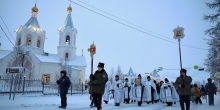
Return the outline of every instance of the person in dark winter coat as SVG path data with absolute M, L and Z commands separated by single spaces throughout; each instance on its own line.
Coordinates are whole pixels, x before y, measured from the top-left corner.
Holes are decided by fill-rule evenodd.
M 208 100 L 210 101 L 208 101 L 210 106 L 214 106 L 214 93 L 216 96 L 217 89 L 214 83 L 212 83 L 212 79 L 210 78 L 209 77 L 208 82 L 205 86 L 205 89 L 208 95 Z
M 200 91 L 202 99 L 204 100 L 207 94 L 206 93 L 205 88 L 202 84 L 201 87 Z
M 180 100 L 180 102 L 181 110 L 185 110 L 184 102 L 185 104 L 186 102 L 186 110 L 190 110 L 190 103 L 191 89 L 191 85 L 190 85 L 192 81 L 192 78 L 191 77 L 186 75 L 187 70 L 183 69 L 180 70 L 181 75 L 178 77 L 177 78 L 175 82 L 175 85 L 177 89 L 178 87 L 178 92 Z
M 66 75 L 67 74 L 66 71 L 61 71 L 60 74 L 61 74 L 61 78 L 55 82 L 59 85 L 60 92 L 61 102 L 61 106 L 58 107 L 61 108 L 65 109 L 67 105 L 67 99 L 66 94 L 68 94 L 68 90 L 70 86 L 71 85 L 70 80 Z
M 92 87 L 93 100 L 97 108 L 97 110 L 101 110 L 102 95 L 104 94 L 104 91 L 106 83 L 108 80 L 108 75 L 104 69 L 104 63 L 101 63 L 101 61 L 98 65 L 98 69 L 94 74 L 93 79 L 94 80 L 89 82 Z

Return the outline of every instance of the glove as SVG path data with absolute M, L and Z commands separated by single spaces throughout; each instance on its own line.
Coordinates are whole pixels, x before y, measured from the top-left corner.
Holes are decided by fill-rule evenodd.
M 117 84 L 117 87 L 119 87 L 119 84 Z
M 59 80 L 57 80 L 56 83 L 59 84 L 60 84 Z
M 213 93 L 216 95 L 216 92 Z
M 168 85 L 168 87 L 171 87 L 171 85 Z

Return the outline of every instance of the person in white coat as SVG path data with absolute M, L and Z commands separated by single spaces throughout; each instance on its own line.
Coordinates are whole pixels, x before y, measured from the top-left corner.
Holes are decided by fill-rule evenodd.
M 150 97 L 150 101 L 147 102 L 148 105 L 151 101 L 152 105 L 154 102 L 154 101 L 158 100 L 157 90 L 156 89 L 156 84 L 152 81 L 154 80 L 151 80 L 150 76 L 147 77 L 146 86 L 147 90 L 149 91 L 150 88 L 150 94 L 148 91 L 149 96 L 148 94 L 149 97 L 148 98 Z
M 108 104 L 110 94 L 111 82 L 112 79 L 110 79 L 110 80 L 106 82 L 105 89 L 103 97 L 103 101 L 107 104 Z
M 128 104 L 130 100 L 130 96 L 129 96 L 131 85 L 128 80 L 128 78 L 125 78 L 124 87 L 124 92 L 123 90 L 124 94 L 123 93 L 124 97 L 124 101 L 127 105 Z
M 131 83 L 131 88 L 129 93 L 129 97 L 131 101 L 131 103 L 136 102 L 136 101 L 135 88 L 136 90 L 134 82 Z
M 172 106 L 172 102 L 176 102 L 179 101 L 179 97 L 177 92 L 176 92 L 175 88 L 172 83 L 171 84 L 167 78 L 165 78 L 165 83 L 161 86 L 160 97 L 160 98 L 162 101 L 167 103 L 167 106 Z
M 122 95 L 123 89 L 124 85 L 123 87 L 123 83 L 120 79 L 119 81 L 119 77 L 117 74 L 115 77 L 115 81 L 113 83 L 111 87 L 111 91 L 113 91 L 114 96 L 114 100 L 115 106 L 120 106 L 120 103 L 122 103 L 122 100 L 123 96 Z

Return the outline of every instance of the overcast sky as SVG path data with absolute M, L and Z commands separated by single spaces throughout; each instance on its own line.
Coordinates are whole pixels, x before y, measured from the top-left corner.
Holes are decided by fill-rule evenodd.
M 73 23 L 78 32 L 76 44 L 77 48 L 77 55 L 82 55 L 82 49 L 84 50 L 83 54 L 86 58 L 87 64 L 87 75 L 90 74 L 91 66 L 90 64 L 91 60 L 89 52 L 87 50 L 94 40 L 94 42 L 97 47 L 97 52 L 94 58 L 94 71 L 99 61 L 100 62 L 104 62 L 106 71 L 110 73 L 111 67 L 116 69 L 119 64 L 124 74 L 125 72 L 126 74 L 131 66 L 134 72 L 143 74 L 147 72 L 152 72 L 155 68 L 162 67 L 165 69 L 159 73 L 163 79 L 166 77 L 173 81 L 179 74 L 179 70 L 164 70 L 167 69 L 180 69 L 178 45 L 164 40 L 158 39 L 158 37 L 177 43 L 178 41 L 173 39 L 173 30 L 178 26 L 185 28 L 185 36 L 180 43 L 196 47 L 203 49 L 197 49 L 184 46 L 181 46 L 183 67 L 188 68 L 197 65 L 204 67 L 203 64 L 208 52 L 208 46 L 203 38 L 209 39 L 209 36 L 205 35 L 204 31 L 214 24 L 212 24 L 203 20 L 203 15 L 213 13 L 214 11 L 207 8 L 204 2 L 209 2 L 213 0 L 104 0 L 83 0 L 83 2 L 78 0 L 72 0 L 76 3 L 80 4 L 81 6 L 72 3 L 71 5 L 73 9 L 72 14 Z M 67 12 L 67 8 L 70 2 L 67 0 L 37 0 L 37 6 L 39 10 L 38 15 L 38 21 L 41 27 L 46 31 L 45 52 L 56 54 L 59 41 L 59 34 L 57 30 L 59 28 L 63 25 L 68 13 Z M 31 16 L 31 8 L 35 5 L 35 0 L 0 0 L 0 14 L 15 39 L 16 35 L 14 31 L 21 25 L 24 25 Z M 208 73 L 192 69 L 188 69 L 188 75 L 192 76 L 194 80 L 207 79 L 209 75 Z M 9 41 L 1 30 L 0 32 L 2 45 L 1 50 L 12 50 L 13 45 Z M 0 24 L 6 32 L 10 39 L 14 42 L 7 30 L 2 21 L 0 19 Z M 99 13 L 117 21 L 116 22 L 100 15 L 96 13 Z M 117 17 L 111 16 L 101 11 L 104 11 Z M 123 25 L 118 22 L 128 25 L 128 26 Z M 101 10 L 94 9 L 96 8 Z M 89 11 L 91 10 L 96 12 Z

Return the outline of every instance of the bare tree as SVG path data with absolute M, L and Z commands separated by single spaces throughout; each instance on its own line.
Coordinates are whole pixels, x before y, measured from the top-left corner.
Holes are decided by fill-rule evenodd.
M 117 68 L 116 73 L 114 74 L 118 75 L 120 80 L 124 80 L 124 75 L 121 69 L 120 64 Z
M 109 80 L 113 80 L 114 78 L 114 76 L 113 76 L 115 72 L 113 67 L 110 71 L 109 78 Z
M 10 58 L 7 66 L 8 67 L 22 67 L 22 66 L 29 70 L 30 74 L 29 72 L 28 78 L 33 78 L 35 77 L 34 72 L 34 67 L 35 67 L 32 62 L 33 62 L 33 60 L 30 55 L 26 54 L 28 55 L 23 54 L 25 53 L 25 51 L 22 47 L 18 46 L 14 47 L 14 50 L 11 54 L 11 60 Z

